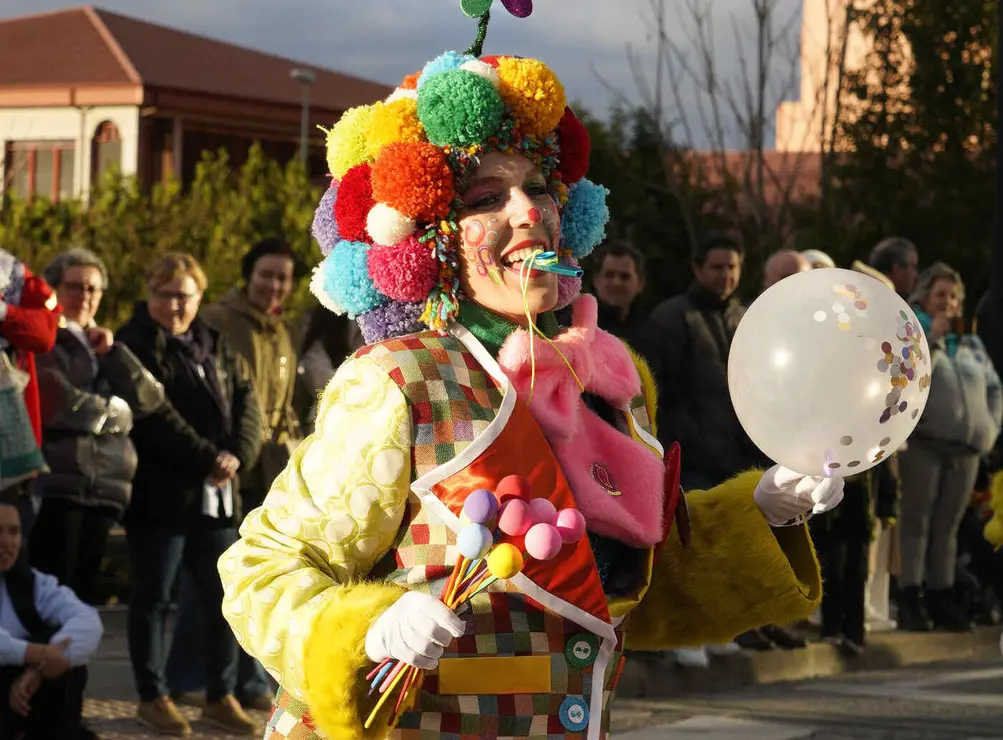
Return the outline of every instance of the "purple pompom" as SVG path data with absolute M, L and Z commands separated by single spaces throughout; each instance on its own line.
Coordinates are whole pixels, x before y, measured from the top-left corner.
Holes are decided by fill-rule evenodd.
M 424 327 L 420 324 L 419 319 L 425 308 L 425 302 L 408 302 L 390 301 L 372 310 L 358 316 L 356 320 L 361 330 L 366 343 L 370 344 L 388 339 L 422 331 Z
M 531 14 L 533 9 L 532 0 L 501 0 L 504 6 L 514 17 L 523 18 L 527 17 Z
M 582 282 L 581 278 L 576 278 L 560 275 L 558 277 L 558 298 L 556 310 L 560 310 L 566 307 L 580 294 L 582 287 Z M 572 257 L 568 257 L 561 260 L 561 264 L 565 264 L 570 266 L 579 267 L 579 263 Z
M 335 245 L 339 242 L 341 238 L 338 232 L 334 211 L 334 207 L 338 190 L 338 181 L 332 179 L 332 184 L 322 197 L 313 220 L 311 233 L 320 246 L 322 253 L 326 256 L 330 253 Z

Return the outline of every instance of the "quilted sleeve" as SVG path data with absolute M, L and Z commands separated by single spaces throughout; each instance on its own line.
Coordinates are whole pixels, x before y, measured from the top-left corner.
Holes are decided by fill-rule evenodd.
M 219 568 L 224 587 L 223 611 L 239 642 L 288 692 L 313 704 L 321 697 L 311 696 L 308 645 L 321 645 L 350 654 L 361 652 L 365 631 L 380 610 L 369 610 L 364 621 L 347 595 L 390 548 L 404 515 L 410 480 L 411 423 L 407 400 L 385 371 L 368 357 L 351 359 L 342 366 L 322 395 L 316 429 L 296 450 L 285 470 L 278 476 L 262 506 L 248 514 L 240 530 L 241 537 L 220 559 Z M 369 601 L 388 607 L 401 592 L 395 587 L 375 583 Z

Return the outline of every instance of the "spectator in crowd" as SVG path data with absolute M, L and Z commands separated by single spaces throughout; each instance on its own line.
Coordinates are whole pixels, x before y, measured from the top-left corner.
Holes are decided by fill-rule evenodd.
M 163 389 L 126 346 L 113 342 L 113 332 L 93 323 L 107 284 L 107 270 L 98 256 L 86 249 L 73 249 L 58 256 L 44 271 L 45 280 L 55 289 L 62 313 L 54 350 L 37 358 L 44 440 L 43 449 L 50 472 L 39 475 L 35 489 L 42 501 L 31 537 L 31 566 L 54 576 L 85 602 L 94 603 L 94 588 L 110 530 L 129 501 L 137 460 L 134 446 L 129 436 L 134 418 L 155 411 L 163 401 Z
M 27 564 L 15 492 L 8 490 L 0 495 L 0 737 L 16 740 L 87 740 L 98 737 L 82 724 L 83 693 L 87 682 L 87 663 L 99 645 L 103 632 L 101 621 L 95 609 L 85 604 L 68 588 L 60 585 L 54 577 L 31 569 Z
M 880 242 L 872 249 L 868 261 L 870 266 L 887 276 L 892 282 L 897 293 L 905 299 L 909 298 L 915 289 L 918 271 L 918 250 L 912 242 L 902 237 L 890 237 Z
M 7 251 L 0 249 L 0 352 L 5 352 L 16 368 L 27 374 L 28 382 L 23 391 L 23 398 L 31 428 L 22 430 L 18 438 L 19 467 L 24 464 L 16 477 L 6 472 L 2 473 L 5 486 L 16 489 L 16 499 L 26 537 L 35 519 L 31 493 L 34 475 L 44 467 L 41 454 L 42 434 L 35 354 L 48 352 L 54 347 L 59 315 L 58 303 L 55 295 L 45 282 Z M 10 440 L 16 439 L 13 434 L 8 434 Z
M 939 261 L 921 273 L 910 299 L 931 345 L 933 370 L 927 405 L 906 450 L 899 454 L 902 487 L 901 536 L 901 587 L 898 622 L 901 630 L 922 631 L 933 627 L 963 631 L 970 627 L 968 619 L 957 607 L 953 594 L 959 527 L 978 474 L 980 457 L 990 452 L 1000 430 L 1003 402 L 999 378 L 978 336 L 964 333 L 962 314 L 964 287 L 958 272 Z
M 836 267 L 834 260 L 827 254 L 819 250 L 809 249 L 800 253 L 809 263 L 811 269 L 832 268 Z
M 362 338 L 357 323 L 342 315 L 336 314 L 319 304 L 310 313 L 300 349 L 300 363 L 298 369 L 302 415 L 311 428 L 316 416 L 317 399 L 342 363 L 357 349 L 362 345 Z
M 708 490 L 748 467 L 766 462 L 744 432 L 731 404 L 727 379 L 727 361 L 731 340 L 745 310 L 735 294 L 740 281 L 744 251 L 738 240 L 724 232 L 704 235 L 690 256 L 694 279 L 687 292 L 661 303 L 652 313 L 644 353 L 651 358 L 660 394 L 657 416 L 659 440 L 667 450 L 677 441 L 686 452 L 682 461 L 681 483 L 683 490 Z M 686 666 L 707 666 L 707 652 L 702 648 L 676 651 L 676 660 Z M 735 648 L 728 646 L 724 650 L 731 653 Z
M 261 441 L 261 423 L 257 403 L 242 364 L 216 332 L 197 316 L 207 281 L 197 261 L 187 254 L 169 253 L 149 267 L 146 284 L 148 300 L 137 303 L 133 315 L 118 335 L 163 385 L 166 399 L 157 413 L 135 421 L 132 433 L 139 458 L 132 499 L 124 517 L 132 576 L 129 610 L 129 649 L 140 702 L 136 717 L 161 734 L 186 735 L 192 730 L 170 698 L 166 680 L 164 633 L 172 586 L 181 566 L 195 589 L 202 612 L 204 654 L 207 689 L 202 718 L 236 734 L 254 735 L 257 727 L 234 698 L 239 648 L 221 613 L 222 588 L 216 560 L 236 538 L 235 523 L 241 514 L 237 470 L 253 467 Z
M 772 254 L 765 264 L 763 286 L 764 290 L 785 278 L 798 273 L 812 270 L 812 265 L 804 255 L 794 250 L 782 250 Z
M 218 302 L 203 309 L 200 318 L 220 333 L 227 345 L 248 366 L 250 382 L 258 402 L 261 418 L 261 448 L 256 465 L 240 474 L 242 509 L 245 513 L 261 505 L 275 477 L 284 469 L 292 450 L 302 437 L 301 427 L 293 406 L 297 361 L 293 342 L 283 316 L 283 306 L 294 286 L 295 256 L 290 246 L 279 238 L 267 238 L 253 245 L 242 259 L 241 270 L 244 284 L 230 289 Z M 204 701 L 205 680 L 201 667 L 203 651 L 199 636 L 201 632 L 198 616 L 201 610 L 190 581 L 183 575 L 171 651 L 167 666 L 168 683 L 175 700 L 183 703 L 201 705 Z M 260 663 L 241 651 L 236 696 L 244 707 L 267 711 L 271 708 L 272 692 L 268 677 Z
M 636 303 L 645 288 L 645 257 L 630 241 L 617 239 L 607 241 L 595 253 L 596 271 L 592 281 L 598 300 L 598 327 L 624 340 L 631 348 L 640 352 L 645 343 L 648 326 L 648 314 Z

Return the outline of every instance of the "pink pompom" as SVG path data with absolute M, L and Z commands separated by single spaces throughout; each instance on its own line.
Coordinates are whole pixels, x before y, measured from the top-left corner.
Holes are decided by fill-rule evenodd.
M 554 525 L 540 523 L 531 527 L 525 537 L 525 548 L 527 553 L 536 560 L 549 560 L 555 557 L 564 545 L 562 535 Z
M 529 505 L 532 511 L 535 522 L 551 525 L 555 524 L 557 517 L 557 511 L 555 506 L 548 500 L 544 498 L 536 498 L 529 501 Z
M 520 536 L 526 534 L 533 525 L 532 512 L 527 502 L 520 499 L 512 498 L 502 505 L 498 519 L 498 527 L 500 531 L 509 536 Z
M 585 519 L 581 512 L 575 509 L 563 509 L 557 513 L 556 527 L 562 538 L 565 543 L 574 543 L 581 539 L 585 532 L 586 524 Z
M 368 252 L 368 271 L 377 289 L 391 299 L 406 302 L 417 302 L 425 300 L 438 281 L 438 263 L 428 247 L 412 236 L 397 245 L 391 246 L 374 245 Z

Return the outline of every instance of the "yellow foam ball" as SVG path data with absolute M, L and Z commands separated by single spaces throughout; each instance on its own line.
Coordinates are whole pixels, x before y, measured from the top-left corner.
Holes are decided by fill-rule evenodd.
M 427 138 L 418 116 L 416 100 L 411 98 L 399 98 L 390 102 L 374 104 L 366 135 L 366 144 L 369 158 L 375 159 L 383 148 L 389 144 L 401 142 L 425 142 Z
M 327 140 L 327 161 L 330 174 L 340 180 L 348 170 L 357 165 L 370 161 L 366 143 L 368 124 L 373 111 L 373 106 L 359 106 L 346 111 L 328 133 Z
M 537 60 L 527 59 L 504 58 L 499 61 L 498 74 L 500 82 L 499 93 L 512 112 L 518 129 L 525 134 L 539 138 L 556 129 L 564 113 L 566 102 L 565 90 L 556 75 L 544 64 Z
M 521 572 L 523 565 L 523 557 L 520 551 L 514 546 L 508 543 L 501 543 L 492 549 L 487 558 L 487 566 L 490 573 L 498 579 L 508 579 Z

